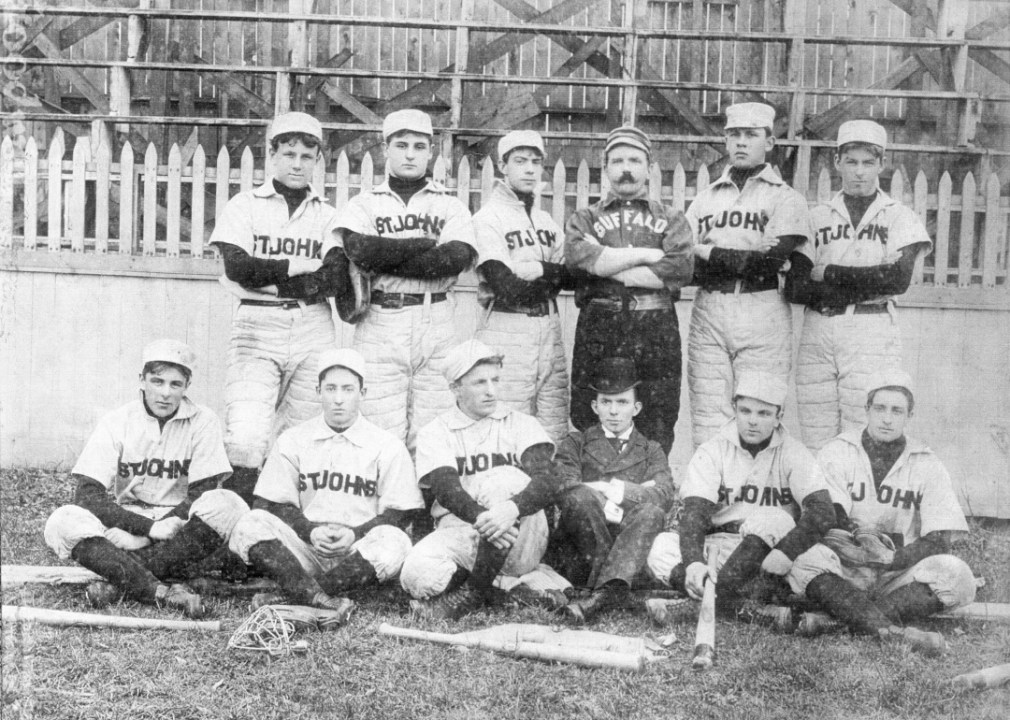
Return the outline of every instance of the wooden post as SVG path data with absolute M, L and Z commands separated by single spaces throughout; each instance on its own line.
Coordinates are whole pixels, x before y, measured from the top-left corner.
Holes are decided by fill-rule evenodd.
M 625 0 L 624 9 L 623 26 L 631 31 L 626 35 L 623 51 L 622 64 L 625 78 L 635 82 L 639 78 L 638 65 L 639 43 L 635 30 L 640 24 L 647 23 L 647 5 L 646 0 Z M 622 90 L 622 124 L 632 126 L 636 124 L 637 118 L 638 96 L 638 88 L 635 84 Z
M 937 37 L 943 39 L 964 39 L 968 16 L 967 0 L 938 0 Z M 967 70 L 968 49 L 966 44 L 956 49 L 942 49 L 943 73 L 946 86 L 942 89 L 964 92 Z M 951 139 L 956 136 L 958 144 L 967 144 L 967 133 L 969 126 L 970 103 L 963 101 L 956 101 L 959 113 L 944 113 L 944 137 Z
M 458 74 L 467 72 L 469 56 L 469 28 L 457 26 L 456 31 L 456 41 L 454 73 L 451 83 L 450 116 L 450 127 L 454 129 L 460 127 L 462 117 L 463 83 Z M 447 163 L 452 164 L 455 133 L 450 131 L 443 134 L 442 140 L 441 155 Z M 467 21 L 473 17 L 474 0 L 462 0 L 460 20 Z

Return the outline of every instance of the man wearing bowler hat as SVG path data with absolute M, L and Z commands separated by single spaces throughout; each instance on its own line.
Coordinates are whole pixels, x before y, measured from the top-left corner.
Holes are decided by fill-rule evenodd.
M 561 514 L 553 541 L 555 553 L 567 561 L 564 573 L 575 585 L 591 588 L 591 595 L 586 599 L 568 604 L 563 610 L 572 622 L 585 623 L 608 609 L 621 605 L 628 591 L 644 566 L 653 541 L 663 528 L 664 518 L 673 503 L 675 490 L 666 454 L 661 446 L 637 430 L 634 421 L 644 407 L 637 394 L 640 383 L 633 360 L 615 357 L 604 359 L 591 386 L 596 395 L 590 406 L 600 422 L 584 431 L 571 433 L 561 444 L 556 461 L 562 483 L 556 504 Z

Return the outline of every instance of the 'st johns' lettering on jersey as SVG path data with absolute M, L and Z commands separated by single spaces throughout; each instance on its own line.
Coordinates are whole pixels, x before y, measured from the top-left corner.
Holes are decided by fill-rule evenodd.
M 525 246 L 530 247 L 534 246 L 538 241 L 540 245 L 550 248 L 554 246 L 556 239 L 556 233 L 548 230 L 536 229 L 535 233 L 529 229 L 521 231 L 512 231 L 505 234 L 508 249 L 510 250 Z
M 903 491 L 899 489 L 895 489 L 887 485 L 881 485 L 876 494 L 877 503 L 884 505 L 890 505 L 896 508 L 900 505 L 908 511 L 913 507 L 919 510 L 923 495 L 922 492 L 915 493 L 911 490 Z M 854 502 L 860 502 L 866 498 L 866 483 L 860 483 L 850 494 Z
M 146 458 L 139 462 L 118 462 L 118 476 L 124 479 L 143 476 L 154 477 L 165 477 L 172 479 L 188 476 L 191 459 L 179 460 L 166 460 L 159 458 Z
M 456 457 L 458 472 L 461 476 L 467 476 L 486 471 L 490 468 L 508 465 L 519 467 L 521 466 L 519 459 L 511 452 L 506 453 L 492 453 L 490 457 L 484 453 L 480 453 L 472 455 L 468 458 L 464 457 Z
M 764 212 L 757 212 L 738 210 L 725 210 L 719 213 L 703 216 L 698 219 L 699 233 L 705 233 L 714 228 L 740 228 L 762 232 L 767 224 L 768 218 Z
M 734 504 L 742 502 L 764 506 L 784 506 L 796 503 L 789 488 L 762 487 L 748 484 L 741 487 L 735 498 L 731 498 L 731 489 L 722 487 L 719 490 L 718 504 Z
M 308 490 L 308 483 L 311 482 L 313 489 L 317 491 L 327 489 L 334 492 L 342 492 L 358 496 L 373 497 L 377 490 L 377 480 L 370 480 L 348 473 L 344 473 L 334 470 L 324 470 L 310 473 L 299 473 L 299 479 L 298 488 L 300 493 Z
M 429 236 L 438 236 L 445 224 L 445 219 L 431 216 L 427 214 L 421 215 L 411 213 L 392 217 L 375 217 L 375 224 L 377 232 L 380 236 L 389 235 L 405 231 L 419 230 Z
M 274 255 L 299 256 L 319 259 L 322 245 L 322 241 L 309 238 L 274 238 L 268 235 L 255 235 L 254 240 L 254 247 L 258 242 L 259 246 L 256 256 L 261 257 Z
M 839 224 L 833 227 L 822 227 L 815 232 L 815 243 L 817 247 L 828 244 L 834 240 L 845 239 L 850 239 L 853 231 L 851 226 L 847 224 Z M 888 227 L 869 223 L 858 234 L 856 240 L 867 239 L 884 243 L 888 241 Z
M 607 231 L 622 228 L 642 227 L 658 234 L 664 233 L 669 224 L 667 219 L 653 216 L 651 212 L 635 208 L 625 208 L 621 210 L 600 215 L 593 226 L 594 232 L 600 236 L 604 235 Z

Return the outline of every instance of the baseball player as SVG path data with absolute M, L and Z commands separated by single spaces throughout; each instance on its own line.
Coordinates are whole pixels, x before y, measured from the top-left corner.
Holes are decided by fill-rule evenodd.
M 786 382 L 789 376 L 792 351 L 792 310 L 779 293 L 779 273 L 794 251 L 808 240 L 809 216 L 806 200 L 783 181 L 765 161 L 774 144 L 774 107 L 759 103 L 742 103 L 727 107 L 726 144 L 730 162 L 720 177 L 696 195 L 686 214 L 695 233 L 695 284 L 700 286 L 693 305 L 688 344 L 688 374 L 694 447 L 698 448 L 733 417 L 732 393 L 740 373 L 747 369 L 771 372 Z
M 227 485 L 250 503 L 258 472 L 273 439 L 285 428 L 308 419 L 319 411 L 313 374 L 319 349 L 335 343 L 335 331 L 326 294 L 334 294 L 327 272 L 321 269 L 321 247 L 336 223 L 336 210 L 310 187 L 313 170 L 321 158 L 322 130 L 319 121 L 304 113 L 292 112 L 275 117 L 268 133 L 274 174 L 260 186 L 231 198 L 216 223 L 211 239 L 223 256 L 225 274 L 221 281 L 238 299 L 228 352 L 225 392 L 226 418 L 225 446 L 234 472 Z
M 635 363 L 641 382 L 637 394 L 644 407 L 637 420 L 638 430 L 669 453 L 679 412 L 681 373 L 681 343 L 675 305 L 681 287 L 689 282 L 693 270 L 692 233 L 683 215 L 648 199 L 647 187 L 651 142 L 645 134 L 633 127 L 618 127 L 607 136 L 604 170 L 612 186 L 609 195 L 598 203 L 573 213 L 566 225 L 565 255 L 567 265 L 591 275 L 576 291 L 576 304 L 580 308 L 573 351 L 571 419 L 576 428 L 584 431 L 598 422 L 591 406 L 596 394 L 591 385 L 601 361 L 609 357 L 627 357 Z
M 570 585 L 540 562 L 546 548 L 548 528 L 543 508 L 552 503 L 556 482 L 553 469 L 554 445 L 539 422 L 497 400 L 502 365 L 501 356 L 480 341 L 470 340 L 450 350 L 443 369 L 458 404 L 419 431 L 416 464 L 420 486 L 434 496 L 433 514 L 437 528 L 417 543 L 404 561 L 400 583 L 415 599 L 410 604 L 415 613 L 435 618 L 455 619 L 494 600 L 493 585 L 509 592 L 522 584 L 533 590 L 563 590 Z
M 556 300 L 559 290 L 571 286 L 571 273 L 564 264 L 563 234 L 550 215 L 535 206 L 534 192 L 540 183 L 545 156 L 544 144 L 540 135 L 532 130 L 511 131 L 498 142 L 499 166 L 504 180 L 495 180 L 489 199 L 472 218 L 480 258 L 478 300 L 486 312 L 475 337 L 494 347 L 508 349 L 503 358 L 501 400 L 513 408 L 538 418 L 555 442 L 567 435 L 569 394 L 567 364 Z
M 283 595 L 297 603 L 338 610 L 349 616 L 354 603 L 341 596 L 351 589 L 395 579 L 412 542 L 400 527 L 407 512 L 423 508 L 423 500 L 416 482 L 412 461 L 403 443 L 362 416 L 358 411 L 365 394 L 366 361 L 353 349 L 327 349 L 320 354 L 317 373 L 322 415 L 289 429 L 279 437 L 256 484 L 254 508 L 237 523 L 229 545 L 243 559 L 280 584 Z M 283 599 L 272 594 L 254 599 L 254 604 L 271 604 Z
M 203 615 L 202 599 L 186 585 L 169 582 L 226 543 L 237 520 L 249 508 L 235 493 L 217 488 L 231 473 L 216 414 L 186 397 L 195 362 L 193 350 L 181 342 L 167 339 L 149 343 L 142 352 L 141 397 L 104 416 L 80 455 L 71 473 L 77 484 L 74 504 L 60 507 L 48 518 L 44 531 L 45 543 L 63 560 L 70 558 L 108 580 L 89 584 L 86 595 L 96 607 L 106 605 L 124 594 L 137 601 L 177 608 L 193 618 Z
M 853 631 L 897 639 L 924 653 L 937 654 L 945 650 L 942 635 L 894 626 L 972 603 L 976 587 L 972 572 L 965 562 L 950 554 L 952 536 L 969 530 L 947 471 L 937 456 L 919 441 L 904 434 L 913 414 L 915 399 L 910 376 L 898 368 L 889 368 L 872 375 L 867 382 L 867 424 L 863 430 L 843 433 L 825 445 L 817 456 L 830 484 L 839 491 L 841 500 L 836 507 L 840 527 L 855 530 L 857 540 L 869 530 L 890 539 L 894 552 L 877 563 L 853 563 L 849 557 L 842 559 L 828 544 L 820 544 L 800 560 L 790 583 L 794 591 L 820 603 L 830 614 L 844 621 Z
M 834 164 L 842 179 L 841 193 L 812 211 L 813 242 L 803 245 L 790 274 L 787 293 L 791 301 L 806 304 L 796 377 L 799 418 L 805 443 L 815 451 L 840 432 L 858 430 L 865 426 L 865 381 L 873 371 L 886 367 L 901 367 L 901 338 L 893 299 L 909 287 L 916 259 L 929 252 L 932 243 L 915 212 L 881 192 L 878 183 L 887 142 L 885 128 L 870 120 L 855 120 L 840 125 Z
M 571 620 L 581 623 L 591 620 L 602 611 L 622 604 L 633 582 L 643 568 L 654 539 L 662 530 L 666 513 L 672 506 L 675 490 L 666 454 L 657 442 L 648 439 L 636 429 L 634 420 L 643 408 L 637 397 L 638 379 L 634 363 L 626 358 L 608 358 L 602 363 L 593 387 L 597 394 L 592 407 L 600 422 L 586 431 L 572 433 L 560 445 L 556 461 L 561 479 L 561 488 L 556 503 L 561 515 L 550 543 L 562 554 L 575 555 L 563 574 L 576 585 L 589 587 L 593 591 L 587 599 L 567 604 L 563 610 Z
M 782 408 L 788 390 L 785 382 L 776 374 L 760 371 L 743 371 L 739 375 L 733 399 L 734 419 L 698 448 L 689 463 L 680 491 L 683 507 L 679 532 L 663 532 L 657 537 L 647 560 L 652 576 L 700 600 L 705 577 L 712 575 L 704 560 L 710 553 L 717 552 L 716 573 L 711 579 L 717 582 L 717 609 L 739 610 L 743 601 L 742 586 L 762 570 L 776 576 L 791 578 L 801 557 L 816 545 L 835 521 L 832 495 L 820 467 L 810 452 L 781 425 Z
M 369 390 L 361 411 L 377 425 L 392 432 L 413 449 L 417 430 L 452 406 L 452 395 L 439 377 L 447 350 L 455 344 L 454 303 L 451 292 L 459 273 L 473 266 L 477 258 L 469 210 L 448 190 L 425 173 L 432 153 L 432 126 L 430 116 L 418 110 L 393 111 L 382 123 L 388 174 L 385 182 L 368 193 L 357 194 L 340 213 L 339 230 L 324 246 L 326 262 L 345 254 L 355 267 L 371 276 L 370 308 L 356 326 L 354 345 L 368 360 Z

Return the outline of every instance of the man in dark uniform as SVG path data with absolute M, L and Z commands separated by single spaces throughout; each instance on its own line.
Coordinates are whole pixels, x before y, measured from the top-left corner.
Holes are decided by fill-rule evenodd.
M 572 433 L 562 442 L 556 458 L 562 488 L 556 500 L 560 515 L 557 530 L 552 539 L 559 554 L 567 559 L 563 572 L 574 585 L 593 588 L 589 598 L 565 606 L 565 614 L 574 622 L 585 623 L 606 609 L 620 605 L 636 577 L 644 566 L 653 541 L 662 530 L 665 515 L 672 505 L 675 491 L 666 453 L 658 443 L 647 438 L 636 429 L 634 419 L 644 408 L 636 393 L 640 384 L 633 361 L 625 358 L 607 358 L 601 364 L 599 375 L 591 387 L 597 394 L 591 405 L 600 422 L 583 432 Z

